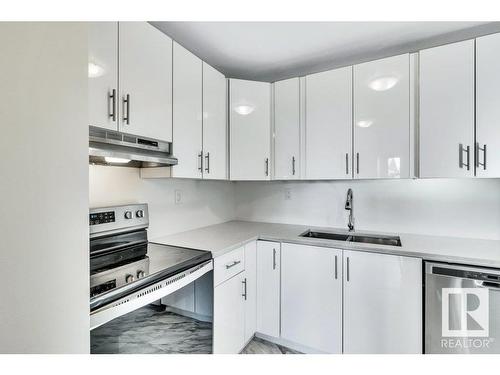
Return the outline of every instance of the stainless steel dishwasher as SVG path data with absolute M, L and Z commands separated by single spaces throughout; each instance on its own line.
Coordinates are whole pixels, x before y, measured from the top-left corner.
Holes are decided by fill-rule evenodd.
M 457 265 L 442 263 L 426 262 L 425 267 L 425 353 L 441 353 L 445 354 L 474 353 L 480 354 L 495 353 L 500 353 L 500 270 L 496 269 Z

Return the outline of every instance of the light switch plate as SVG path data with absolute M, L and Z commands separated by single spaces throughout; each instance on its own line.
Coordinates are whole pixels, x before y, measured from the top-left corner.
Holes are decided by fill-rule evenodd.
M 290 188 L 285 188 L 284 191 L 285 200 L 291 200 L 292 198 L 292 193 Z

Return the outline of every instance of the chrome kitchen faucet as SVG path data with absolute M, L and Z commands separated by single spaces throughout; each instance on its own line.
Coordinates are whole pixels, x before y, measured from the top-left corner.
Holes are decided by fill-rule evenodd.
M 348 227 L 349 231 L 354 231 L 354 226 L 353 207 L 353 192 L 351 188 L 349 188 L 347 192 L 347 196 L 345 206 L 345 210 L 349 210 L 349 216 Z

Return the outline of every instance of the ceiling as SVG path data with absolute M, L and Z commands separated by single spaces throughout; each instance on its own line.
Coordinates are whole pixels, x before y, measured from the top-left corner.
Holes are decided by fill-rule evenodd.
M 465 39 L 494 32 L 500 31 L 500 22 L 487 23 L 483 22 L 151 22 L 151 23 L 211 65 L 215 67 L 228 77 L 267 81 L 273 81 L 397 54 L 414 51 L 423 48 Z

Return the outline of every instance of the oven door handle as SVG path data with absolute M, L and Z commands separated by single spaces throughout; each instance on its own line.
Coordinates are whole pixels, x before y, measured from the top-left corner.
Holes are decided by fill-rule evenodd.
M 209 272 L 213 270 L 213 259 L 207 261 L 184 271 L 157 282 L 153 284 L 133 292 L 121 298 L 91 312 L 90 317 L 90 330 L 98 327 L 116 318 L 124 315 L 141 307 L 145 306 L 171 294 L 189 284 Z

